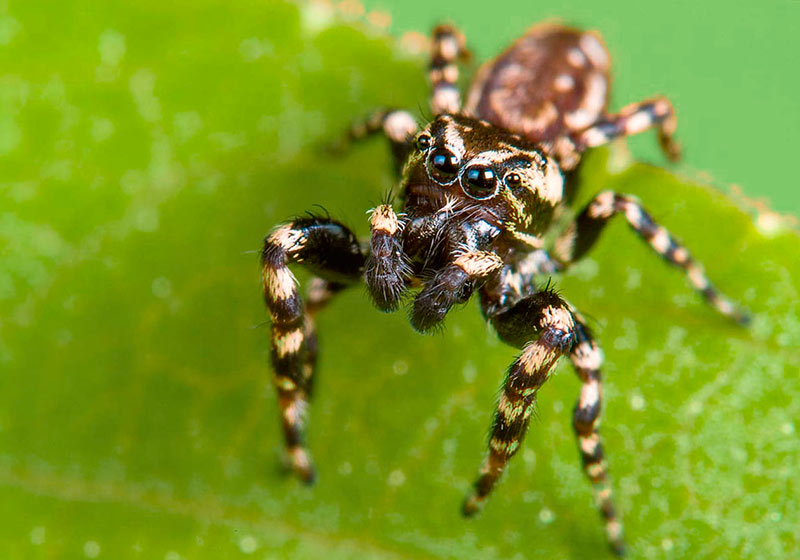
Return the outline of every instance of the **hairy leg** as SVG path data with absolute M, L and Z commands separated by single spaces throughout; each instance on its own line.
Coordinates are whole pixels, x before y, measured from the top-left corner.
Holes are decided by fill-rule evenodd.
M 669 159 L 675 161 L 680 158 L 681 151 L 680 146 L 673 138 L 676 127 L 676 120 L 674 108 L 669 100 L 663 97 L 658 97 L 653 99 L 631 104 L 622 109 L 618 114 L 606 116 L 585 130 L 574 135 L 575 144 L 579 151 L 606 144 L 615 138 L 637 134 L 654 127 L 658 127 L 658 136 L 661 149 Z
M 466 49 L 464 37 L 457 29 L 450 25 L 439 25 L 434 29 L 431 56 L 428 76 L 432 88 L 431 99 L 432 110 L 435 115 L 446 113 L 454 114 L 459 112 L 461 107 L 461 99 L 457 84 L 459 72 L 456 62 L 469 57 L 469 53 Z
M 396 310 L 403 294 L 407 290 L 406 282 L 410 273 L 402 246 L 402 236 L 405 222 L 400 219 L 389 204 L 383 204 L 372 211 L 370 218 L 371 231 L 370 250 L 367 260 L 365 278 L 368 290 L 374 303 L 381 311 L 390 312 Z
M 534 409 L 537 392 L 551 374 L 559 357 L 565 355 L 572 345 L 574 336 L 574 322 L 568 305 L 553 291 L 542 291 L 521 300 L 511 307 L 489 318 L 503 340 L 513 345 L 523 347 L 523 351 L 510 366 L 498 404 L 491 431 L 488 456 L 484 462 L 473 490 L 466 498 L 463 507 L 464 515 L 471 515 L 480 510 L 503 472 L 510 458 L 516 453 L 528 427 L 530 417 Z
M 347 283 L 332 282 L 319 277 L 313 277 L 309 281 L 306 293 L 305 308 L 306 317 L 304 323 L 304 338 L 306 345 L 303 368 L 307 371 L 311 372 L 306 389 L 308 399 L 313 395 L 313 385 L 316 378 L 314 374 L 318 350 L 315 320 L 317 315 L 333 298 L 337 294 L 347 287 Z
M 738 310 L 731 301 L 720 293 L 711 283 L 704 271 L 702 265 L 693 259 L 687 249 L 683 246 L 663 227 L 657 224 L 637 200 L 630 196 L 616 193 L 612 191 L 603 191 L 596 196 L 557 240 L 555 246 L 555 257 L 564 265 L 577 261 L 593 247 L 606 224 L 615 214 L 622 214 L 635 232 L 666 260 L 684 270 L 692 285 L 705 299 L 716 310 L 740 323 L 746 323 L 748 319 L 747 315 Z
M 309 453 L 304 443 L 304 429 L 309 396 L 311 392 L 316 354 L 316 337 L 313 325 L 313 316 L 335 293 L 345 286 L 360 281 L 364 263 L 364 257 L 353 234 L 343 225 L 328 219 L 308 218 L 295 221 L 277 228 L 266 238 L 262 255 L 262 275 L 265 301 L 271 318 L 271 359 L 289 461 L 292 468 L 303 481 L 310 483 L 314 478 L 314 471 Z M 302 263 L 322 278 L 312 281 L 307 307 L 298 293 L 296 279 L 288 267 L 290 263 Z
M 624 542 L 622 534 L 622 526 L 617 516 L 612 499 L 612 490 L 607 474 L 607 467 L 600 435 L 598 431 L 602 394 L 600 369 L 603 359 L 602 353 L 581 317 L 574 313 L 575 320 L 575 343 L 569 355 L 570 360 L 582 383 L 581 393 L 573 412 L 573 427 L 576 435 L 584 471 L 592 485 L 597 507 L 605 523 L 609 545 L 616 554 L 622 555 L 624 551 Z
M 453 305 L 467 301 L 475 288 L 475 284 L 499 271 L 503 265 L 502 259 L 496 254 L 492 252 L 475 250 L 462 253 L 454 258 L 452 263 L 442 268 L 432 279 L 427 282 L 415 299 L 410 319 L 412 326 L 420 332 L 426 332 L 439 325 Z
M 480 292 L 482 308 L 486 317 L 490 317 L 509 307 L 512 302 L 516 302 L 537 292 L 535 281 L 538 278 L 546 278 L 560 271 L 562 266 L 544 249 L 535 249 L 528 252 L 515 255 L 504 265 L 500 274 L 487 283 Z

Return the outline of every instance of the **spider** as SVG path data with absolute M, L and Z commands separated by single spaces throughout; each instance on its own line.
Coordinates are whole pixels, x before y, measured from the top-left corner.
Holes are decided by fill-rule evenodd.
M 619 213 L 649 246 L 671 264 L 684 270 L 692 286 L 719 312 L 743 324 L 748 318 L 715 289 L 691 254 L 631 196 L 608 191 L 597 194 L 547 249 L 543 240 L 566 201 L 565 188 L 574 189 L 575 170 L 585 150 L 655 127 L 663 153 L 675 161 L 681 153 L 673 135 L 677 124 L 672 104 L 663 96 L 629 105 L 616 114 L 608 113 L 609 54 L 598 34 L 551 23 L 534 26 L 498 57 L 479 68 L 463 106 L 457 86 L 460 62 L 469 58 L 463 35 L 450 24 L 434 28 L 429 72 L 433 119 L 421 129 L 409 112 L 383 109 L 350 130 L 351 140 L 381 132 L 389 139 L 401 177 L 402 211 L 396 211 L 390 201 L 375 208 L 370 213 L 371 238 L 362 245 L 346 226 L 330 218 L 310 216 L 279 226 L 266 238 L 262 255 L 264 296 L 271 319 L 271 358 L 289 464 L 302 481 L 311 483 L 316 475 L 303 437 L 312 388 L 317 349 L 313 318 L 343 288 L 364 282 L 377 309 L 390 313 L 409 300 L 411 327 L 422 333 L 439 327 L 449 310 L 478 293 L 483 314 L 503 341 L 522 350 L 509 367 L 495 413 L 486 456 L 473 488 L 464 501 L 463 514 L 472 515 L 482 507 L 526 433 L 539 388 L 548 380 L 561 356 L 568 357 L 582 383 L 572 420 L 585 475 L 590 480 L 612 552 L 624 553 L 621 523 L 614 507 L 598 426 L 601 403 L 601 350 L 579 312 L 543 281 L 583 257 L 594 245 L 608 221 Z M 304 303 L 288 265 L 301 263 L 314 274 Z M 412 302 L 408 291 L 417 290 Z

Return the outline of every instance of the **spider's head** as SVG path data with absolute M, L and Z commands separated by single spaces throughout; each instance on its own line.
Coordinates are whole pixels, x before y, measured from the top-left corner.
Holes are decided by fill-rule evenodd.
M 508 224 L 519 230 L 534 233 L 544 232 L 551 220 L 553 211 L 560 202 L 563 194 L 563 178 L 557 164 L 522 138 L 485 122 L 467 117 L 444 114 L 437 117 L 416 136 L 414 148 L 404 168 L 403 185 L 409 204 L 425 204 L 433 208 L 449 203 L 473 210 L 481 209 L 499 225 Z

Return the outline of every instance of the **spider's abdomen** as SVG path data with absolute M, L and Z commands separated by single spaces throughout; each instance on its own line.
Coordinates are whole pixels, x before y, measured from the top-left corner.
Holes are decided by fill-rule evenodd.
M 542 24 L 534 27 L 500 56 L 482 67 L 471 86 L 464 112 L 524 136 L 534 142 L 550 142 L 560 136 L 584 129 L 595 122 L 606 112 L 609 84 L 609 58 L 607 50 L 598 35 L 554 24 Z

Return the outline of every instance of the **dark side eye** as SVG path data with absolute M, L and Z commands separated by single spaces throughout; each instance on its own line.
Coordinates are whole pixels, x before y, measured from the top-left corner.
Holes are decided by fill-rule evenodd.
M 435 179 L 444 182 L 452 181 L 459 169 L 459 158 L 451 152 L 443 148 L 437 148 L 430 154 L 430 164 L 432 173 Z
M 520 185 L 522 181 L 521 176 L 517 173 L 512 172 L 505 176 L 505 183 L 510 187 L 516 187 Z
M 431 145 L 431 137 L 427 135 L 421 135 L 417 138 L 416 143 L 417 149 L 421 151 L 426 151 Z
M 461 183 L 463 191 L 469 196 L 476 199 L 488 199 L 496 193 L 498 182 L 494 171 L 489 166 L 475 165 L 466 169 L 462 177 Z

